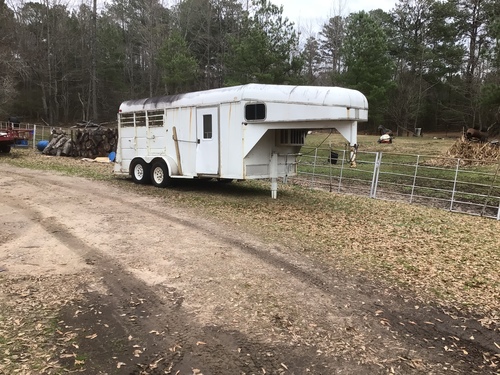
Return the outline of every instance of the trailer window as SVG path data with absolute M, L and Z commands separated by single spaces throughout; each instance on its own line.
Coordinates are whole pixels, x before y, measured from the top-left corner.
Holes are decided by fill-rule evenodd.
M 211 139 L 212 137 L 212 115 L 208 114 L 204 115 L 203 116 L 203 138 L 206 139 Z
M 260 103 L 258 104 L 249 104 L 245 106 L 245 116 L 246 120 L 260 120 L 265 119 L 266 115 L 266 109 L 265 104 Z

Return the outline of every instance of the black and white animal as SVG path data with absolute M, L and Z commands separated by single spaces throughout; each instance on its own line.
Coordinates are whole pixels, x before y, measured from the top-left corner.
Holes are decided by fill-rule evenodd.
M 386 134 L 390 136 L 391 137 L 393 137 L 393 133 L 391 129 L 386 128 L 382 125 L 379 125 L 378 129 L 381 136 Z

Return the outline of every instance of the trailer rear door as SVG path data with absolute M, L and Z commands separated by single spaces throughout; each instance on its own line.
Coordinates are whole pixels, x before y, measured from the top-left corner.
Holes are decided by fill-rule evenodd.
M 206 174 L 209 175 L 219 175 L 219 128 L 218 107 L 209 107 L 197 109 L 197 137 L 198 141 L 196 155 L 196 173 L 200 175 Z

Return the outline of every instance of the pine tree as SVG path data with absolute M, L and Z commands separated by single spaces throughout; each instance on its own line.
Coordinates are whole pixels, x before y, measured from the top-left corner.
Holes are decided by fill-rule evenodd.
M 381 122 L 386 109 L 388 100 L 387 97 L 388 90 L 392 87 L 393 64 L 389 55 L 386 35 L 378 22 L 363 10 L 362 12 L 351 14 L 347 21 L 346 35 L 343 46 L 343 53 L 345 57 L 345 72 L 343 76 L 343 81 L 348 87 L 359 90 L 366 95 L 370 106 L 370 110 L 369 114 L 371 124 L 377 124 Z

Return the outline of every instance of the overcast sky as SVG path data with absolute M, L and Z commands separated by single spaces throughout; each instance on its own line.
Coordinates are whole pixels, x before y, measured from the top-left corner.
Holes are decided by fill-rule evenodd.
M 397 0 L 271 0 L 271 2 L 277 5 L 283 5 L 284 10 L 283 14 L 287 17 L 299 27 L 309 26 L 315 28 L 321 25 L 333 15 L 337 15 L 340 13 L 345 16 L 353 12 L 357 12 L 363 10 L 367 11 L 379 8 L 388 11 L 394 8 Z

